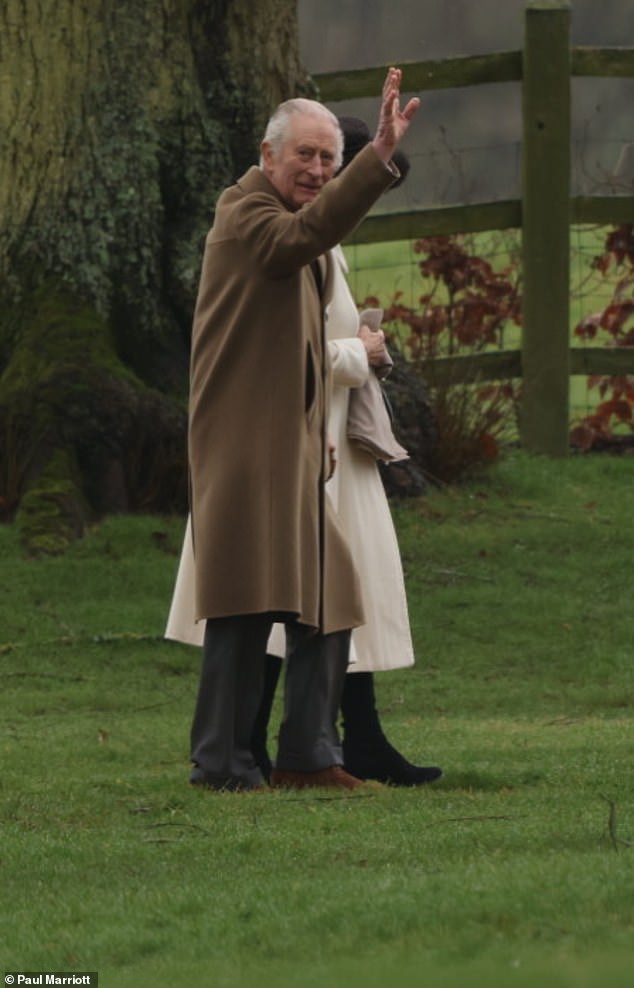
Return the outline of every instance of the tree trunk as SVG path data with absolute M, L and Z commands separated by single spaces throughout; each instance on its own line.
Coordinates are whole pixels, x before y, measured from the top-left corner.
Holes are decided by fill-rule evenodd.
M 19 516 L 29 548 L 54 551 L 80 532 L 88 516 L 111 510 L 160 511 L 186 507 L 186 396 L 190 327 L 204 240 L 218 193 L 257 158 L 258 141 L 271 108 L 282 99 L 312 91 L 299 65 L 295 0 L 117 0 L 28 0 L 0 0 L 0 517 Z

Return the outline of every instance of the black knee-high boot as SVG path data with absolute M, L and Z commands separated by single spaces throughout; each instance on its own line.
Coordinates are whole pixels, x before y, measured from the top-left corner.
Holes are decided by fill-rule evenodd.
M 346 674 L 341 704 L 343 719 L 343 746 L 344 766 L 347 772 L 358 778 L 371 779 L 398 786 L 418 786 L 438 779 L 442 773 L 441 769 L 434 766 L 425 767 L 411 764 L 391 745 L 383 733 L 376 705 L 373 675 L 370 671 Z
M 251 737 L 251 750 L 257 764 L 266 780 L 269 781 L 272 768 L 272 763 L 268 753 L 267 743 L 268 727 L 273 703 L 282 665 L 282 659 L 277 656 L 267 653 L 265 658 L 264 681 L 261 701 Z

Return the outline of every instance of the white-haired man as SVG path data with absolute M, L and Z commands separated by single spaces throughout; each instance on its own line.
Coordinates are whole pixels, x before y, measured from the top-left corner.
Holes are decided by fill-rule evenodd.
M 348 659 L 350 629 L 363 622 L 360 592 L 351 557 L 323 489 L 334 461 L 327 436 L 328 366 L 323 317 L 332 281 L 329 251 L 354 228 L 394 179 L 390 161 L 419 104 L 415 98 L 400 110 L 400 69 L 390 69 L 385 82 L 376 136 L 339 178 L 332 180 L 341 163 L 342 137 L 336 117 L 318 102 L 300 99 L 282 103 L 269 122 L 261 147 L 261 162 L 221 195 L 206 245 L 192 336 L 189 443 L 192 530 L 196 573 L 195 618 L 206 621 L 201 676 L 191 733 L 192 783 L 215 789 L 251 789 L 264 782 L 248 746 L 259 703 L 267 639 L 274 620 L 286 623 L 288 644 L 284 712 L 272 785 L 356 787 L 362 783 L 344 771 L 335 722 Z

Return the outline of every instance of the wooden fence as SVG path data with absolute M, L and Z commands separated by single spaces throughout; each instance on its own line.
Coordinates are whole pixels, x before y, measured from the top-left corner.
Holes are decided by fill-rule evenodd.
M 525 9 L 524 50 L 480 56 L 401 64 L 408 92 L 462 87 L 499 82 L 521 82 L 523 123 L 521 199 L 419 210 L 368 217 L 349 242 L 364 243 L 414 239 L 426 236 L 515 228 L 522 229 L 523 323 L 521 349 L 463 357 L 445 357 L 435 371 L 445 372 L 452 381 L 519 377 L 523 379 L 520 424 L 521 443 L 530 451 L 562 456 L 569 448 L 569 380 L 571 374 L 634 374 L 633 348 L 570 348 L 570 224 L 617 224 L 634 222 L 634 196 L 571 197 L 571 76 L 634 77 L 634 49 L 570 48 L 570 5 L 564 0 L 532 0 Z M 375 95 L 381 89 L 387 66 L 315 76 L 322 101 L 329 103 Z

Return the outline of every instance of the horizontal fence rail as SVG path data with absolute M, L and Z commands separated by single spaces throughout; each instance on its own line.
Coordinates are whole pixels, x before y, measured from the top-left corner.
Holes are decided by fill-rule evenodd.
M 461 56 L 447 59 L 399 63 L 405 78 L 408 92 L 467 87 L 475 85 L 508 82 L 521 82 L 523 77 L 523 51 L 509 51 L 478 56 Z M 313 78 L 323 102 L 338 102 L 350 99 L 373 98 L 380 91 L 389 65 L 361 69 L 315 74 Z M 570 50 L 571 76 L 634 78 L 634 48 L 613 48 L 605 49 L 577 47 Z
M 634 78 L 634 48 L 615 48 L 603 49 L 588 47 L 573 47 L 571 51 L 571 76 L 613 77 L 618 78 Z
M 522 203 L 520 199 L 422 209 L 400 212 L 375 214 L 366 218 L 347 240 L 347 244 L 361 244 L 416 239 L 422 236 L 438 236 L 462 233 L 485 232 L 489 230 L 522 229 Z M 572 223 L 608 225 L 634 221 L 634 196 L 587 197 L 581 196 L 570 199 L 570 218 Z
M 435 385 L 471 384 L 504 379 L 521 378 L 523 374 L 521 350 L 504 350 L 463 356 L 459 355 L 435 358 L 421 364 L 425 378 Z M 622 347 L 587 347 L 570 349 L 570 374 L 579 376 L 600 375 L 618 376 L 625 375 L 634 375 L 634 348 Z
M 399 63 L 407 83 L 407 92 L 466 87 L 481 84 L 520 81 L 522 77 L 522 51 L 513 51 L 481 56 L 466 56 L 431 61 Z M 381 90 L 389 65 L 347 71 L 318 74 L 313 77 L 319 91 L 320 98 L 326 102 L 373 97 Z

